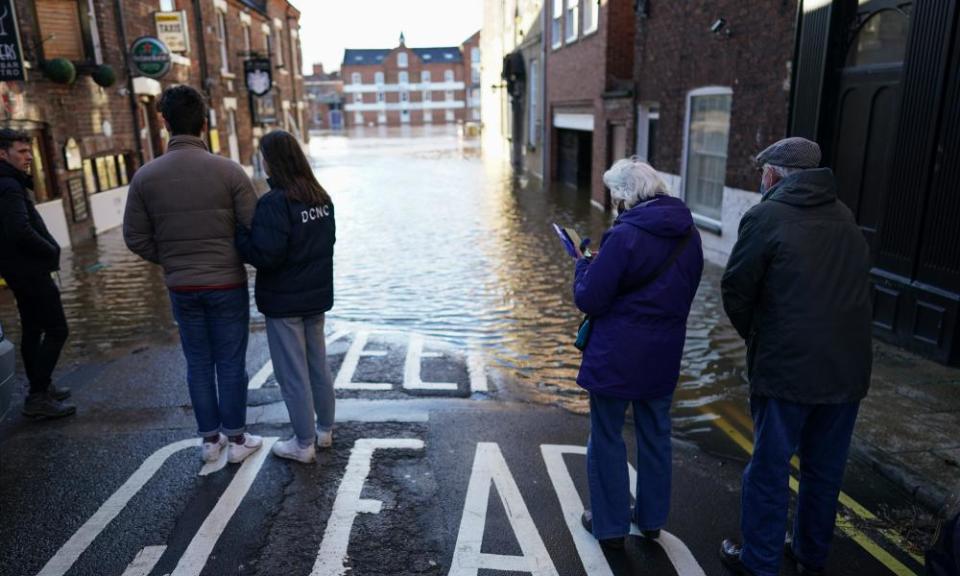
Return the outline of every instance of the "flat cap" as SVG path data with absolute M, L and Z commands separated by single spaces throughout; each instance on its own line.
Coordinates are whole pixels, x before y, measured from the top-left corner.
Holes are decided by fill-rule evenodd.
M 758 154 L 756 160 L 758 167 L 767 164 L 786 167 L 805 169 L 817 168 L 820 164 L 821 152 L 819 145 L 815 142 L 799 137 L 790 137 L 774 143 Z

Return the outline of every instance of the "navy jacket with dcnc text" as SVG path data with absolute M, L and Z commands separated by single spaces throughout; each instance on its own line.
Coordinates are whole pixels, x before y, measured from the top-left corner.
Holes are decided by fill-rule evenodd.
M 335 237 L 334 205 L 308 206 L 289 198 L 282 190 L 272 189 L 258 200 L 250 230 L 238 225 L 236 244 L 242 259 L 257 268 L 255 295 L 258 310 L 267 317 L 303 317 L 321 314 L 331 309 L 333 304 L 333 257 Z

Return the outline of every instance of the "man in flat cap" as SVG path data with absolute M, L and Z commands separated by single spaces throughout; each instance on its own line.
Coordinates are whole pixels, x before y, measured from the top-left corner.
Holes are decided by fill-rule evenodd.
M 723 540 L 720 553 L 725 565 L 736 573 L 760 576 L 777 576 L 784 552 L 796 563 L 801 574 L 820 574 L 824 569 L 834 528 L 838 496 L 859 405 L 869 388 L 872 359 L 871 310 L 868 282 L 870 259 L 868 246 L 849 209 L 837 197 L 835 179 L 830 168 L 819 168 L 821 153 L 817 143 L 801 138 L 786 138 L 759 153 L 756 163 L 762 172 L 761 202 L 749 210 L 740 221 L 739 235 L 722 280 L 723 305 L 733 325 L 747 344 L 747 366 L 750 384 L 750 405 L 754 426 L 754 453 L 743 474 L 741 521 L 742 546 L 731 540 Z M 799 454 L 799 494 L 792 532 L 784 542 L 790 491 L 791 457 Z

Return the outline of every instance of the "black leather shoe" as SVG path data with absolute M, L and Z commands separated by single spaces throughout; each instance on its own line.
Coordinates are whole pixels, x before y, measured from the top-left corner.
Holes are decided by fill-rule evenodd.
M 624 549 L 624 537 L 614 537 L 616 538 L 598 539 L 601 546 L 605 548 L 614 549 Z M 581 519 L 581 523 L 586 530 L 592 534 L 592 512 L 589 510 L 585 510 L 582 514 Z
M 797 573 L 802 576 L 824 576 L 825 572 L 824 568 L 811 567 L 803 563 L 799 557 L 797 556 L 792 547 L 793 539 L 791 534 L 787 534 L 784 545 L 784 552 L 787 558 L 796 564 Z
M 58 401 L 63 401 L 68 399 L 73 395 L 70 389 L 66 387 L 59 387 L 51 383 L 48 388 L 47 391 L 51 397 Z
M 748 570 L 743 564 L 741 560 L 742 546 L 729 539 L 724 539 L 721 544 L 720 551 L 720 558 L 722 563 L 728 570 L 734 574 L 746 576 L 753 576 L 753 573 Z

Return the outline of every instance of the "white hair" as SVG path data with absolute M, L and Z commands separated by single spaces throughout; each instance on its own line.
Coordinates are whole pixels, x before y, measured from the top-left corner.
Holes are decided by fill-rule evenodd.
M 766 163 L 763 167 L 764 169 L 769 168 L 775 173 L 782 179 L 787 177 L 793 174 L 804 170 L 803 168 L 791 167 L 787 167 Z
M 670 195 L 667 186 L 653 167 L 635 156 L 617 161 L 603 176 L 603 182 L 611 191 L 611 195 L 615 201 L 623 201 L 625 208 L 629 209 L 638 204 L 659 195 Z

